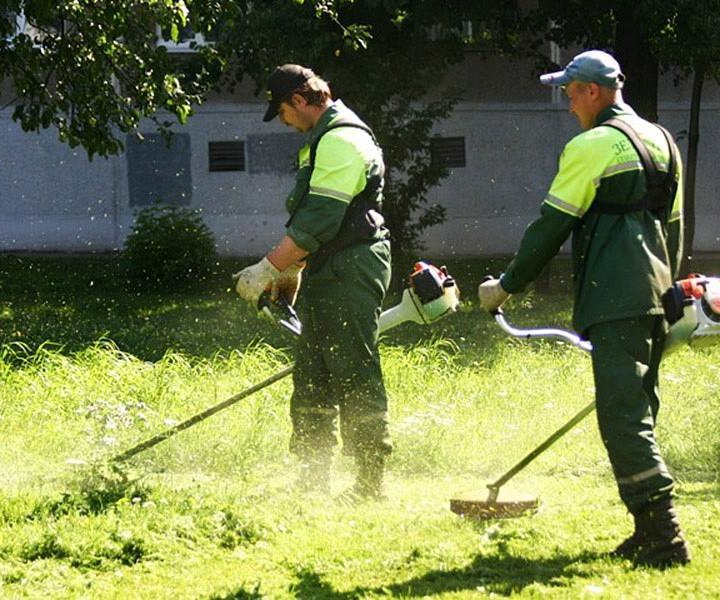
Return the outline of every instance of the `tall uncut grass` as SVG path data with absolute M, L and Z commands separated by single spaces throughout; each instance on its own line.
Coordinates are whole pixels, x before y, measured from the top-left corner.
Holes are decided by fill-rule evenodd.
M 0 397 L 7 399 L 0 408 L 1 460 L 15 466 L 0 473 L 3 488 L 43 479 L 41 473 L 55 473 L 68 463 L 104 460 L 272 375 L 291 362 L 287 352 L 263 344 L 202 360 L 170 352 L 157 362 L 146 362 L 119 350 L 111 341 L 101 341 L 69 357 L 48 344 L 29 355 L 21 346 L 6 346 L 0 354 Z M 431 339 L 408 346 L 387 345 L 382 348 L 383 367 L 390 400 L 390 419 L 395 448 L 389 468 L 402 475 L 468 473 L 487 476 L 509 467 L 594 398 L 589 356 L 577 349 L 556 343 L 495 340 L 484 351 L 471 345 L 465 349 L 451 339 Z M 289 436 L 288 401 L 292 385 L 289 376 L 138 457 L 152 468 L 233 475 L 285 461 Z M 720 401 L 716 387 L 719 377 L 716 351 L 687 350 L 672 355 L 664 364 L 662 379 L 663 403 L 657 432 L 670 465 L 683 477 L 716 477 L 720 455 Z M 538 460 L 534 471 L 607 471 L 593 414 Z

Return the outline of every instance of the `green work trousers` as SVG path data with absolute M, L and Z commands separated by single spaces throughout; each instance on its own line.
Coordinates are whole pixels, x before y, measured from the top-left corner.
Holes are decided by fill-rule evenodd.
M 290 405 L 293 428 L 291 450 L 303 460 L 328 458 L 337 442 L 336 423 L 338 415 L 344 452 L 360 460 L 381 459 L 391 451 L 387 415 L 387 398 L 383 382 L 378 347 L 378 321 L 384 297 L 390 283 L 391 269 L 390 246 L 388 240 L 361 244 L 344 249 L 329 258 L 319 270 L 304 277 L 298 301 L 298 312 L 303 324 L 303 331 L 296 344 L 293 377 L 294 388 Z
M 648 503 L 670 497 L 674 483 L 662 458 L 655 438 L 654 429 L 659 407 L 658 374 L 666 332 L 664 316 L 651 315 L 600 323 L 590 327 L 586 333 L 593 346 L 592 359 L 596 391 L 596 408 L 600 432 L 612 466 L 621 498 L 631 513 L 636 514 Z

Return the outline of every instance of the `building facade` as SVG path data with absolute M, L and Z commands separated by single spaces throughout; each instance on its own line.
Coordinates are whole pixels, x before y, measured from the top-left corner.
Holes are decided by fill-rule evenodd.
M 30 251 L 53 252 L 102 252 L 120 249 L 139 209 L 159 201 L 198 209 L 215 236 L 220 254 L 230 256 L 258 256 L 283 234 L 285 220 L 284 199 L 293 182 L 294 156 L 304 139 L 278 122 L 262 123 L 264 103 L 246 88 L 232 97 L 217 95 L 198 108 L 185 127 L 178 127 L 169 148 L 149 125 L 142 128 L 146 140 L 143 144 L 128 136 L 126 151 L 120 156 L 89 161 L 84 150 L 60 144 L 53 129 L 37 134 L 24 132 L 10 119 L 12 108 L 0 109 L 0 252 Z M 434 146 L 451 158 L 450 174 L 429 196 L 447 208 L 447 221 L 426 231 L 426 254 L 439 257 L 502 254 L 514 251 L 527 224 L 536 217 L 564 144 L 579 131 L 575 118 L 567 113 L 567 104 L 557 91 L 540 85 L 530 63 L 480 59 L 472 54 L 449 74 L 447 84 L 464 89 L 463 100 L 446 121 L 436 124 Z M 706 84 L 702 108 L 696 194 L 696 252 L 720 251 L 720 179 L 716 173 L 720 149 L 720 92 L 715 84 Z M 678 137 L 683 153 L 686 148 L 690 98 L 688 82 L 676 87 L 669 75 L 662 79 L 659 103 L 659 121 Z M 351 107 L 353 98 L 342 98 Z

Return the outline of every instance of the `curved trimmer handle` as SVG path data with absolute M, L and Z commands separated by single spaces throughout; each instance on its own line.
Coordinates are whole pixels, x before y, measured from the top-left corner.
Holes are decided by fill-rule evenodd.
M 587 352 L 592 352 L 592 344 L 587 340 L 582 339 L 580 336 L 573 332 L 561 329 L 549 328 L 520 329 L 514 327 L 508 323 L 501 308 L 497 308 L 491 312 L 499 326 L 507 333 L 512 336 L 525 339 L 536 338 L 559 338 Z

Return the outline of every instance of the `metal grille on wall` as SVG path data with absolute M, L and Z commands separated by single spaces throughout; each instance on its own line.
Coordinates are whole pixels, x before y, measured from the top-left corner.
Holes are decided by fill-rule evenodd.
M 430 141 L 431 158 L 433 163 L 448 168 L 457 168 L 466 166 L 465 142 L 465 137 L 432 137 Z
M 243 141 L 212 141 L 208 143 L 209 171 L 245 171 L 245 145 Z

